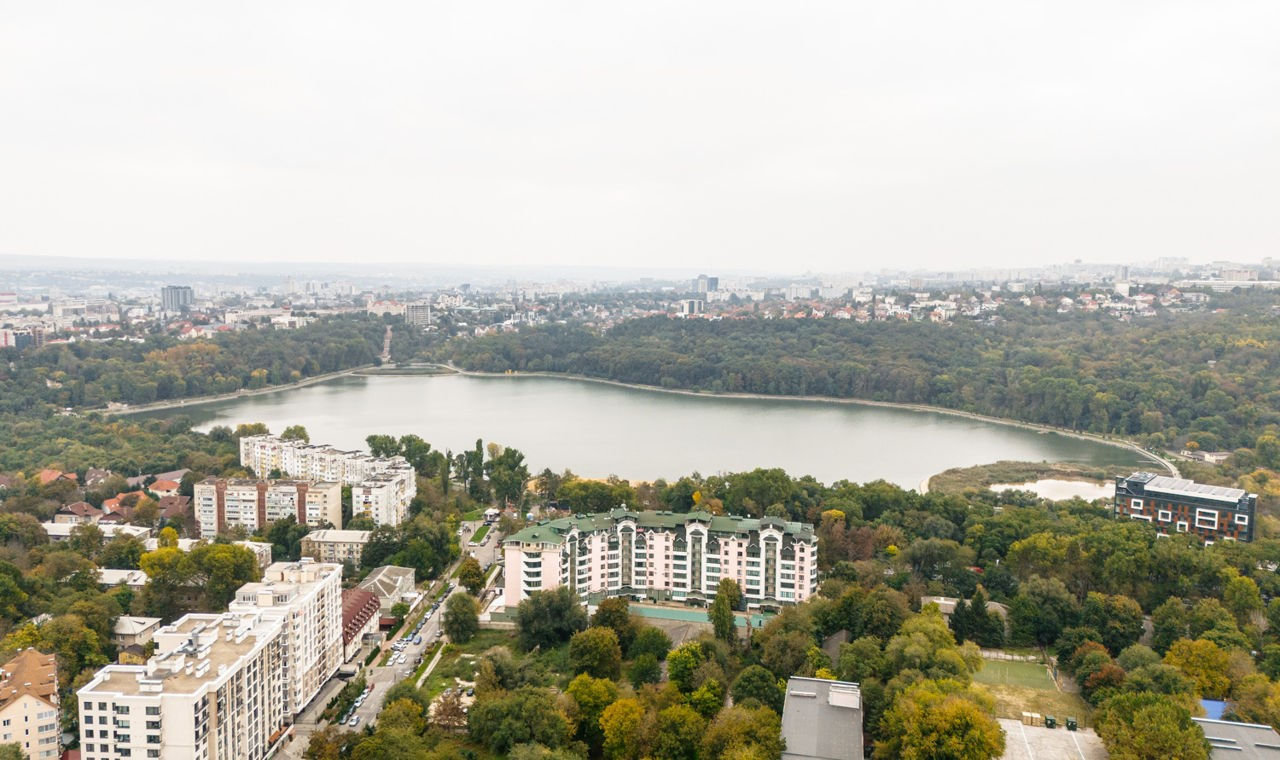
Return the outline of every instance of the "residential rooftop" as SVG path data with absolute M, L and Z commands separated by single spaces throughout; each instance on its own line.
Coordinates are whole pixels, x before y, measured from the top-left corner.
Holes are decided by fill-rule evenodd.
M 104 667 L 82 691 L 128 695 L 158 694 L 162 693 L 193 694 L 231 670 L 237 661 L 253 652 L 260 639 L 269 638 L 281 625 L 280 621 L 263 618 L 260 614 L 223 613 L 219 614 L 189 614 L 155 632 L 155 640 L 160 643 L 166 639 L 180 641 L 178 645 L 152 656 L 145 665 L 111 665 Z
M 56 704 L 57 670 L 55 655 L 42 653 L 32 647 L 19 652 L 0 668 L 0 709 L 25 694 L 30 694 L 52 704 Z
M 1146 472 L 1135 473 L 1124 479 L 1126 483 L 1141 484 L 1145 492 L 1187 498 L 1201 499 L 1235 505 L 1250 495 L 1243 489 L 1199 483 L 1188 479 L 1161 476 Z
M 710 532 L 723 535 L 732 534 L 746 535 L 753 531 L 770 528 L 807 538 L 813 536 L 813 525 L 774 517 L 752 518 L 733 515 L 713 515 L 705 510 L 682 513 L 667 511 L 637 511 L 621 507 L 606 513 L 580 514 L 539 523 L 525 528 L 507 538 L 503 544 L 536 543 L 561 543 L 571 531 L 588 532 L 612 529 L 619 521 L 632 520 L 639 529 L 670 530 L 695 522 L 708 526 Z
M 363 543 L 367 542 L 372 531 L 362 530 L 336 529 L 318 529 L 305 534 L 304 539 L 319 542 L 352 543 Z
M 1269 725 L 1253 724 L 1193 717 L 1192 720 L 1202 728 L 1210 746 L 1210 757 L 1214 760 L 1229 758 L 1236 760 L 1275 760 L 1280 757 L 1280 735 Z

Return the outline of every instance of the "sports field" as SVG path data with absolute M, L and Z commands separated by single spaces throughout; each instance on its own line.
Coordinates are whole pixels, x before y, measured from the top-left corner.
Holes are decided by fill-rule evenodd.
M 1043 664 L 1017 661 L 985 660 L 983 669 L 974 674 L 974 681 L 983 685 L 996 700 L 996 712 L 998 717 L 1018 720 L 1024 711 L 1056 716 L 1061 720 L 1067 717 L 1076 717 L 1081 727 L 1092 725 L 1090 708 L 1077 694 L 1070 691 L 1059 691 Z
M 982 669 L 973 675 L 974 680 L 985 684 L 1001 684 L 1053 691 L 1057 689 L 1044 664 L 1017 661 L 985 660 Z

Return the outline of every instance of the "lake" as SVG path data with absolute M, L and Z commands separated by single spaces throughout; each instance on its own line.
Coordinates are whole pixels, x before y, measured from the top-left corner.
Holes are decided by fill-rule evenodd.
M 1090 501 L 1101 499 L 1113 499 L 1115 495 L 1115 484 L 1090 481 L 1047 478 L 1036 481 L 1018 484 L 995 484 L 988 486 L 990 490 L 998 492 L 1012 490 L 1031 492 L 1042 498 L 1058 501 L 1077 497 Z
M 618 476 L 634 480 L 671 479 L 697 470 L 705 475 L 779 466 L 792 475 L 809 474 L 827 483 L 841 479 L 860 482 L 883 479 L 911 489 L 942 470 L 1006 460 L 1063 461 L 1127 470 L 1155 466 L 1135 451 L 1069 436 L 935 412 L 820 401 L 727 398 L 666 393 L 565 378 L 518 376 L 409 375 L 351 376 L 299 388 L 148 413 L 152 416 L 189 415 L 199 428 L 261 421 L 277 434 L 290 424 L 305 425 L 313 442 L 362 449 L 367 434 L 418 434 L 437 448 L 458 450 L 473 447 L 477 438 L 515 447 L 524 452 L 531 471 L 569 469 L 584 477 Z

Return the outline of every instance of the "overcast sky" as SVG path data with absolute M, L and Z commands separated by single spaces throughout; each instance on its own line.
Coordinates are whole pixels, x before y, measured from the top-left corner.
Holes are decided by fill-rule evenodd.
M 1145 260 L 1159 256 L 1253 260 L 1280 255 L 1280 1 L 1213 1 L 757 2 L 710 0 L 454 2 L 47 2 L 7 3 L 0 21 L 0 253 L 131 258 L 438 262 L 452 264 L 582 264 L 837 271 L 897 266 L 952 268 L 988 264 Z

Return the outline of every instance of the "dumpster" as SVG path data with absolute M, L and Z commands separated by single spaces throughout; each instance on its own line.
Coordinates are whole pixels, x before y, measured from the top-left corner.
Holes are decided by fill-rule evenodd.
M 1078 727 L 1077 721 L 1075 717 L 1067 717 L 1065 724 L 1067 731 L 1076 731 Z
M 1046 715 L 1044 719 L 1044 724 L 1046 728 L 1051 729 L 1056 728 L 1057 722 L 1055 717 L 1051 715 Z

